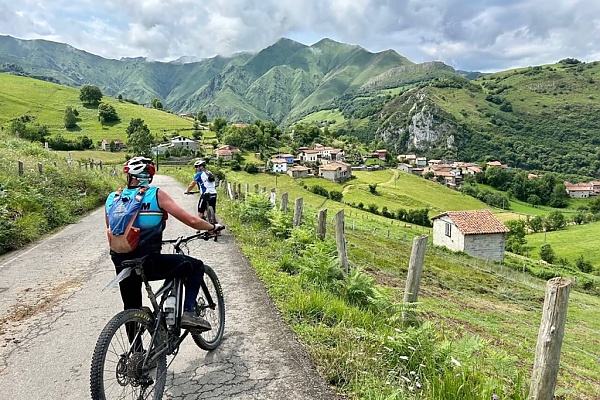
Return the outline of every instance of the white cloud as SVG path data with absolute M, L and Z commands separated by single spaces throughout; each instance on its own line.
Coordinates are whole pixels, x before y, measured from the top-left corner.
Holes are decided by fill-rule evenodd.
M 210 2 L 193 0 L 77 0 L 61 0 L 45 1 L 0 2 L 0 33 L 22 38 L 44 38 L 60 41 L 101 56 L 114 58 L 143 56 L 159 60 L 169 60 L 185 55 L 205 57 L 242 51 L 257 51 L 284 37 L 301 40 L 329 37 L 342 42 L 360 45 L 370 51 L 379 51 L 391 48 L 415 62 L 439 60 L 461 69 L 486 71 L 553 62 L 566 57 L 574 57 L 589 61 L 597 59 L 600 52 L 597 40 L 600 35 L 600 2 L 593 0 L 488 0 L 484 1 L 444 0 L 214 0 Z

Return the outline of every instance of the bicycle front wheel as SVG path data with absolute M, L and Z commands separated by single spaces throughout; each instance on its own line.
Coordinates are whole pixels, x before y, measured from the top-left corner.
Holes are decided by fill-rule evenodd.
M 191 332 L 193 338 L 195 342 L 201 349 L 209 351 L 217 348 L 220 344 L 223 338 L 225 323 L 225 306 L 222 288 L 215 271 L 209 266 L 205 265 L 204 281 L 198 295 L 196 303 L 196 313 L 210 323 L 212 330 L 200 333 L 195 332 Z
M 160 332 L 153 344 L 151 338 L 154 327 L 152 315 L 140 309 L 131 309 L 120 312 L 111 319 L 102 331 L 96 344 L 93 355 L 90 374 L 91 400 L 135 399 L 162 400 L 166 379 L 166 352 L 154 356 L 154 352 L 157 347 L 164 343 L 165 332 Z M 146 363 L 146 356 L 147 352 L 151 353 Z

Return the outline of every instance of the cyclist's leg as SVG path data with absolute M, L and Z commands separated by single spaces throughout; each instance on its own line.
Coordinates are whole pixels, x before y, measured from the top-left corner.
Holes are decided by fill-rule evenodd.
M 183 279 L 185 287 L 184 307 L 184 311 L 193 311 L 195 306 L 195 301 L 198 294 L 204 273 L 204 265 L 202 261 L 186 255 L 174 254 L 153 254 L 146 259 L 147 266 L 146 271 L 148 280 L 157 280 L 177 277 Z
M 200 217 L 205 219 L 205 212 L 207 207 L 206 194 L 202 194 L 199 199 L 198 204 L 198 214 Z
M 217 194 L 215 193 L 216 194 L 211 194 L 209 199 L 208 204 L 209 205 L 213 207 L 213 210 L 216 214 L 217 209 L 216 208 L 217 198 Z

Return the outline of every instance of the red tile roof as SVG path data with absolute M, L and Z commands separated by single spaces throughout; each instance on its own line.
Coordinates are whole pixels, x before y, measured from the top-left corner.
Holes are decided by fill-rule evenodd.
M 458 228 L 464 235 L 476 234 L 506 233 L 510 230 L 488 210 L 476 210 L 472 211 L 448 211 L 431 219 L 436 219 L 446 215 L 455 223 Z

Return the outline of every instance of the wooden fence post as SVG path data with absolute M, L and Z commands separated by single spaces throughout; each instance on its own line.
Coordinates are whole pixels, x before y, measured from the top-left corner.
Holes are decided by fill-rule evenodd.
M 266 193 L 266 187 L 263 186 L 261 189 L 261 193 Z
M 280 208 L 283 213 L 287 212 L 288 197 L 288 193 L 283 193 L 281 197 L 281 208 Z
M 42 175 L 43 173 L 43 166 L 41 162 L 39 162 L 37 163 L 39 174 Z
M 234 200 L 234 194 L 232 189 L 232 185 L 231 182 L 227 182 L 227 194 L 230 199 L 230 200 Z
M 257 184 L 255 184 L 254 187 L 255 194 L 258 194 L 259 192 L 259 185 Z
M 561 349 L 567 315 L 568 301 L 572 283 L 570 279 L 559 277 L 548 280 L 546 288 L 542 319 L 539 330 L 529 396 L 529 400 L 553 400 L 559 365 Z
M 325 238 L 326 232 L 327 210 L 328 209 L 321 209 L 319 212 L 318 216 L 317 235 L 318 237 L 322 242 Z
M 245 193 L 244 198 L 247 198 L 249 194 L 250 190 L 249 187 L 249 183 L 246 183 L 245 186 Z
M 345 229 L 344 212 L 344 208 L 336 214 L 335 219 L 335 226 L 336 240 L 338 255 L 340 263 L 340 267 L 349 275 L 349 267 L 346 248 Z
M 102 162 L 101 160 L 98 165 L 99 165 L 99 168 L 102 172 L 103 167 Z
M 18 169 L 19 175 L 23 175 L 24 171 L 24 166 L 23 162 L 19 160 L 18 163 Z
M 269 200 L 271 204 L 275 207 L 276 203 L 276 189 L 274 188 L 273 187 L 270 191 L 270 196 Z
M 428 241 L 428 235 L 422 235 L 414 238 L 409 265 L 408 274 L 406 282 L 403 302 L 406 303 L 402 313 L 402 320 L 405 322 L 412 318 L 412 313 L 407 310 L 407 304 L 416 302 L 418 298 L 418 294 L 422 272 L 425 255 L 426 246 Z
M 295 206 L 293 220 L 293 226 L 300 226 L 302 217 L 303 209 L 303 198 L 299 198 L 295 200 Z

